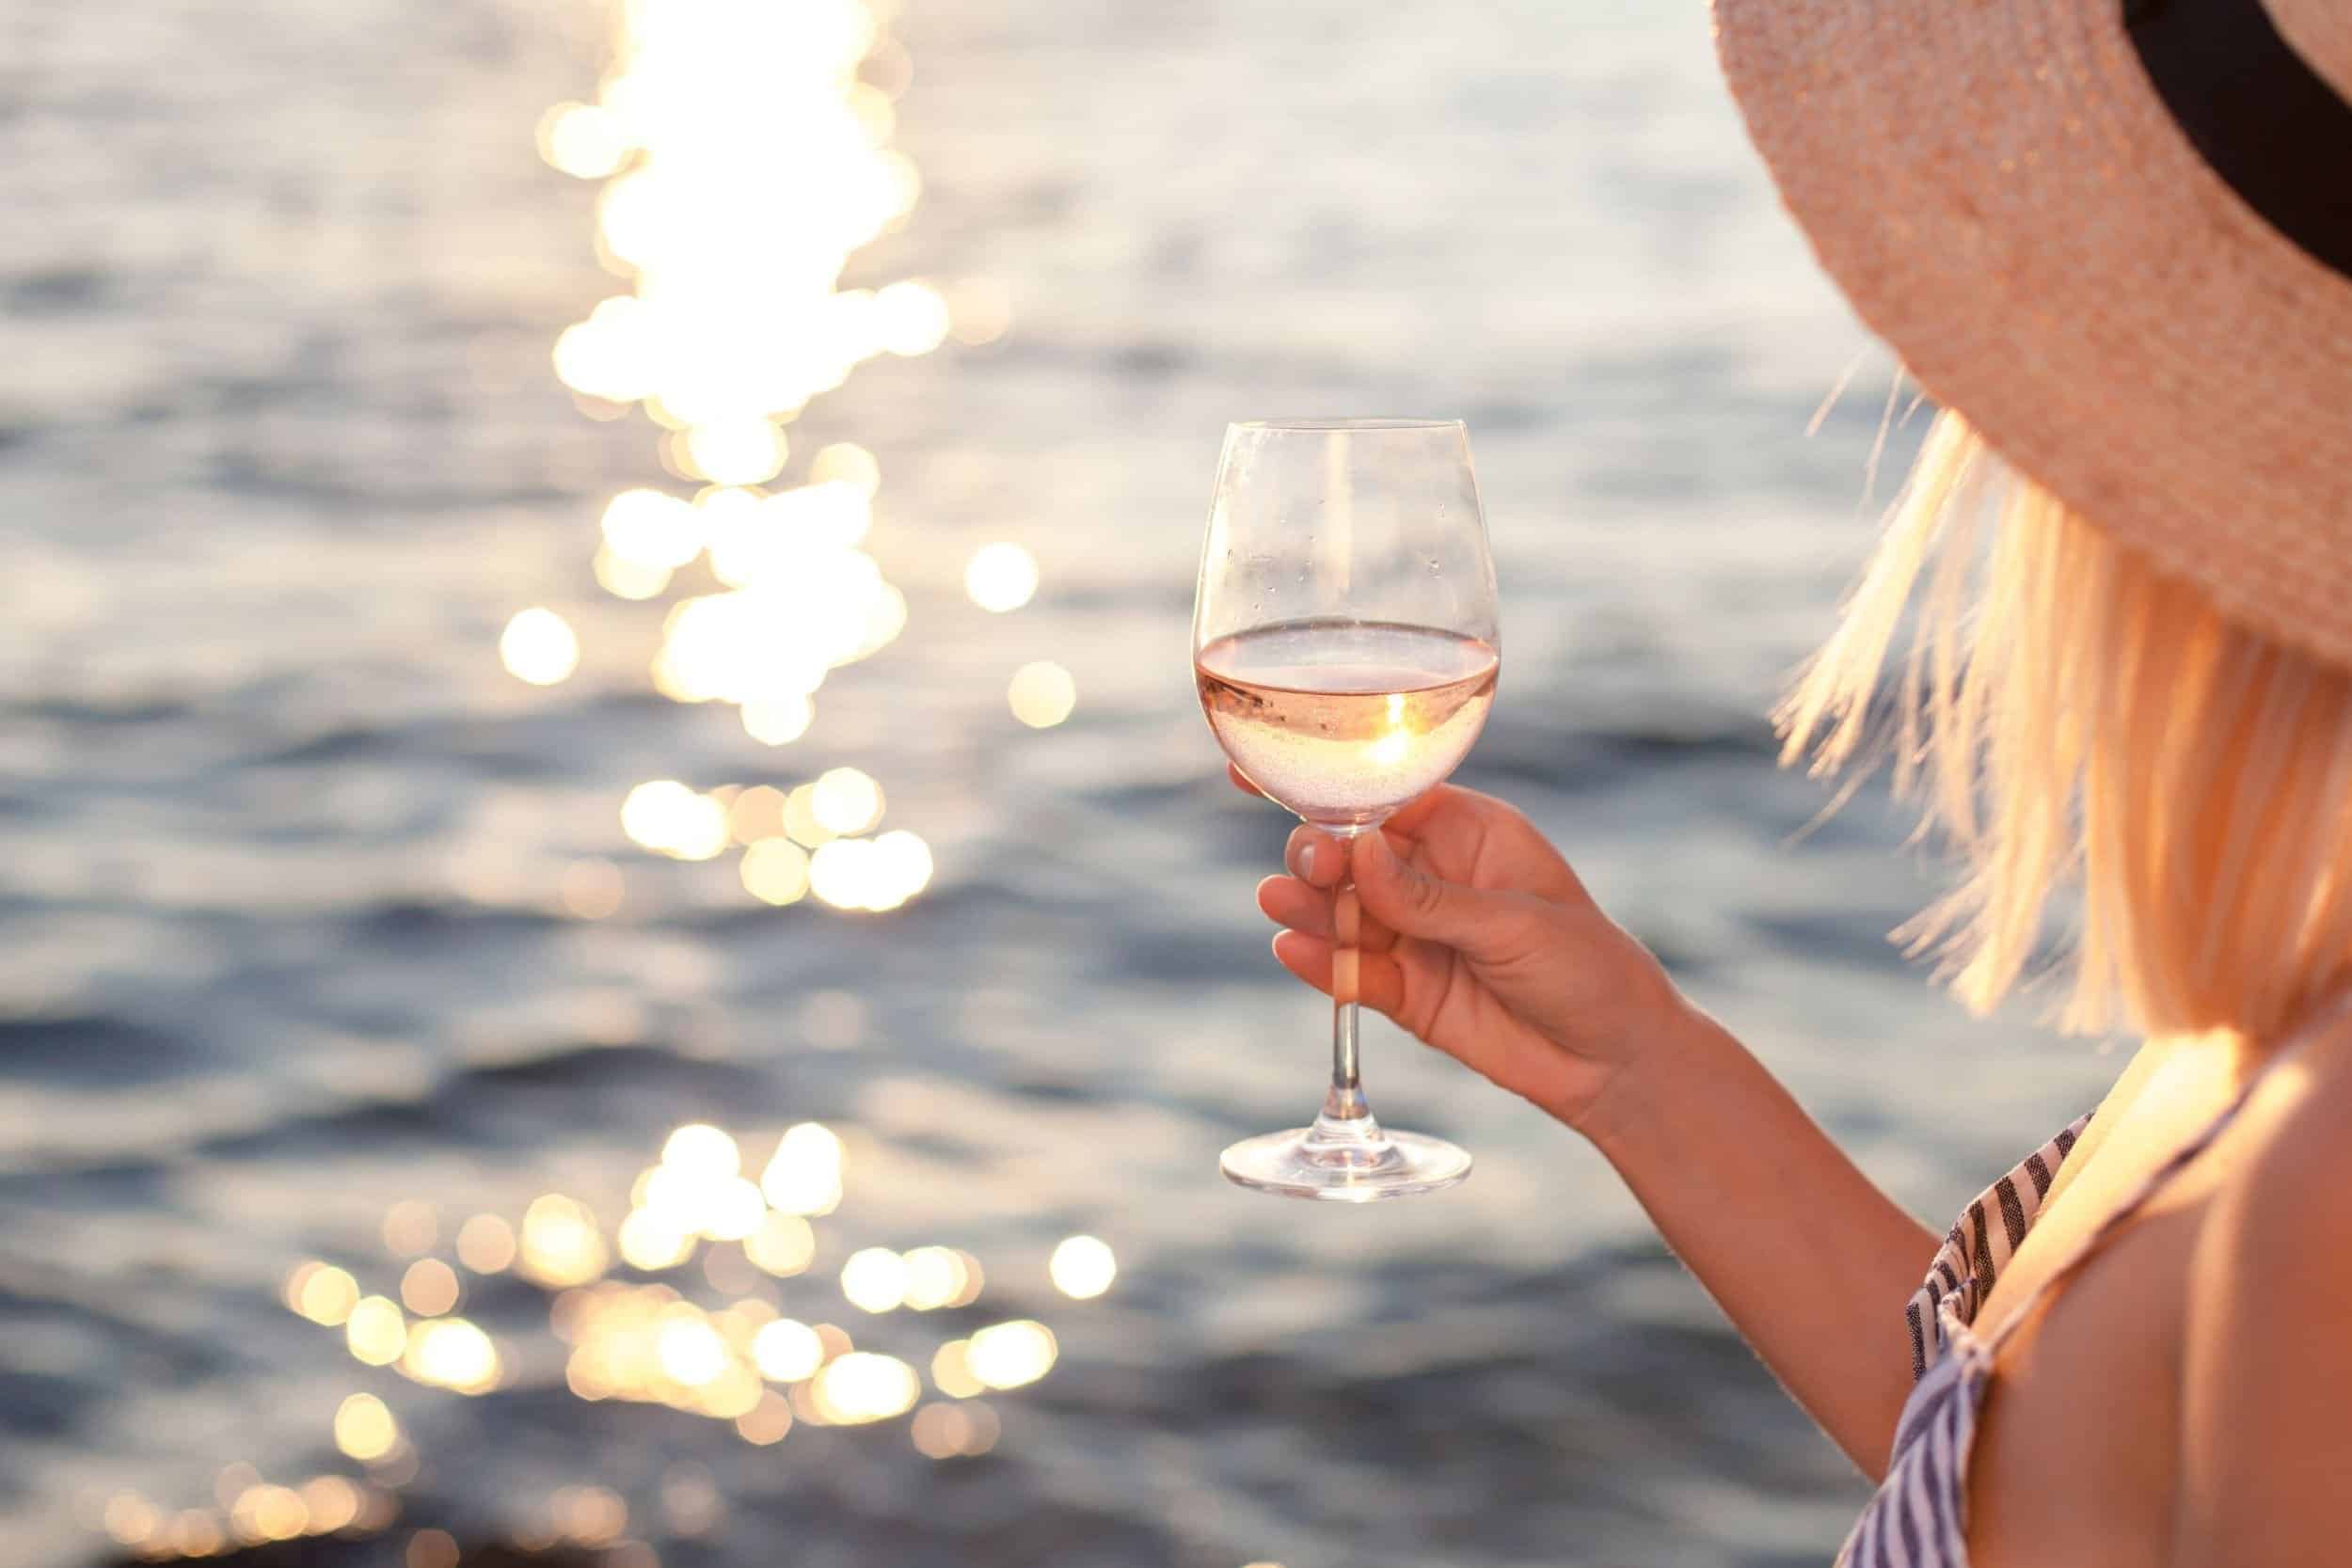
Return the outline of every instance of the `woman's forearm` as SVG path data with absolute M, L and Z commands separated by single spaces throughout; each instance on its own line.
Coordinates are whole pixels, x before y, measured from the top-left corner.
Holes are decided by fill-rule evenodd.
M 1619 1172 L 1666 1240 L 1794 1397 L 1867 1476 L 1882 1474 L 1910 1382 L 1909 1347 L 1901 1333 L 1901 1307 L 1928 1265 L 1938 1239 L 1877 1188 L 1743 1046 L 1697 1008 L 1688 1008 L 1675 1032 L 1621 1071 L 1578 1124 Z

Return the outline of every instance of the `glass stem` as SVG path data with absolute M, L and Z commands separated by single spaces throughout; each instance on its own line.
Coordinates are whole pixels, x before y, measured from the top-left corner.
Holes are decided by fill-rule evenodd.
M 1310 1133 L 1311 1142 L 1361 1149 L 1384 1145 L 1386 1140 L 1362 1091 L 1359 1073 L 1359 1027 L 1360 904 L 1352 880 L 1343 879 L 1334 892 L 1332 1079 L 1326 1101 Z

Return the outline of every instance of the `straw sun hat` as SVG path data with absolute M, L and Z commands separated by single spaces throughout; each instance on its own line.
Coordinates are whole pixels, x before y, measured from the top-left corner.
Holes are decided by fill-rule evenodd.
M 1720 59 L 1756 143 L 1825 270 L 1936 400 L 1960 410 L 2011 464 L 2162 569 L 2195 580 L 2231 618 L 2330 662 L 2352 666 L 2352 0 L 1713 0 Z

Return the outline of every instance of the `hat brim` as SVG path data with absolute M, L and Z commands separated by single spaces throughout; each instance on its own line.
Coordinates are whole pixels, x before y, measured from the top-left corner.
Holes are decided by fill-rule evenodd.
M 2225 614 L 2329 661 L 2352 666 L 2352 282 L 2306 254 L 2249 208 L 2201 159 L 2149 83 L 2113 0 L 1971 0 L 1960 7 L 1906 0 L 1714 0 L 1718 53 L 1751 135 L 1824 269 L 1935 399 L 1961 411 L 2006 458 L 2103 529 L 2205 588 Z

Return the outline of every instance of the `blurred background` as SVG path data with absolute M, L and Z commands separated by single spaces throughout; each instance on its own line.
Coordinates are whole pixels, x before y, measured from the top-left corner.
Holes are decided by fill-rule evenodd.
M 1325 1007 L 1279 975 L 1250 896 L 1286 822 L 1227 788 L 1185 667 L 1194 558 L 1223 422 L 1269 414 L 1458 414 L 1471 425 L 1504 594 L 1502 696 L 1463 779 L 1518 800 L 1573 855 L 1593 889 L 1934 1224 L 2090 1101 L 2108 1064 L 2012 1019 L 1972 1024 L 1883 941 L 1934 877 L 1874 793 L 1799 842 L 1824 792 L 1774 771 L 1762 711 L 1861 559 L 1865 475 L 1892 376 L 1788 230 L 1714 79 L 1703 6 L 1113 0 L 171 0 L 134 7 L 0 7 L 0 511 L 9 586 L 0 663 L 0 1556 L 57 1564 L 211 1556 L 264 1564 L 1164 1565 L 1820 1563 L 1863 1489 L 1728 1333 L 1587 1148 L 1380 1023 L 1368 1024 L 1367 1084 L 1383 1113 L 1475 1150 L 1467 1186 L 1364 1211 L 1269 1201 L 1217 1179 L 1221 1145 L 1308 1116 L 1325 1073 Z

